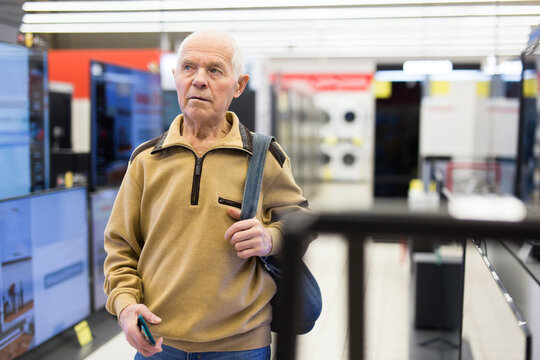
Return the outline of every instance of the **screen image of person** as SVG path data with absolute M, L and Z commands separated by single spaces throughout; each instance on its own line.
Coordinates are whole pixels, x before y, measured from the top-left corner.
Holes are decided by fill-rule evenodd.
M 88 254 L 87 194 L 85 187 L 34 193 L 21 197 L 0 201 L 0 256 L 2 261 L 0 269 L 0 286 L 2 298 L 2 309 L 0 319 L 0 359 L 12 359 L 41 344 L 74 325 L 89 315 L 90 309 Z
M 27 351 L 35 341 L 35 333 L 34 329 L 35 319 L 32 271 L 32 244 L 30 224 L 30 198 L 22 198 L 17 200 L 0 202 L 0 255 L 2 263 L 0 267 L 1 310 L 0 325 L 0 358 L 13 358 Z
M 228 34 L 217 31 L 199 31 L 188 36 L 179 47 L 176 68 L 172 71 L 182 114 L 175 118 L 166 133 L 134 150 L 114 204 L 105 232 L 105 290 L 108 295 L 106 309 L 117 317 L 127 340 L 137 351 L 136 359 L 182 358 L 187 353 L 196 353 L 199 359 L 219 359 L 232 356 L 236 359 L 270 359 L 272 309 L 270 302 L 276 291 L 275 282 L 258 260 L 259 256 L 275 255 L 281 252 L 283 220 L 292 213 L 310 213 L 307 201 L 292 175 L 290 160 L 276 141 L 271 143 L 266 159 L 257 214 L 253 219 L 240 220 L 244 184 L 252 147 L 253 134 L 229 108 L 232 99 L 241 95 L 250 77 L 244 73 L 241 55 L 235 42 Z M 138 315 L 143 315 L 157 343 L 152 345 L 144 339 L 137 326 Z

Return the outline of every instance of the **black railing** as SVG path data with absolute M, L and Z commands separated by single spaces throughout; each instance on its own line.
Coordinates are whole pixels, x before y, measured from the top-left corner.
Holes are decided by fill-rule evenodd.
M 364 358 L 364 242 L 370 236 L 388 236 L 392 238 L 407 236 L 420 236 L 413 241 L 428 241 L 432 238 L 451 240 L 473 238 L 489 239 L 493 238 L 518 239 L 540 238 L 540 214 L 529 213 L 524 220 L 517 222 L 507 222 L 484 220 L 457 219 L 449 215 L 444 204 L 440 208 L 433 210 L 410 211 L 406 203 L 392 203 L 378 203 L 368 210 L 342 214 L 331 213 L 308 217 L 296 217 L 288 219 L 284 234 L 284 270 L 285 276 L 282 284 L 284 293 L 281 317 L 282 323 L 292 323 L 302 304 L 298 303 L 299 286 L 297 277 L 303 245 L 312 232 L 342 234 L 348 242 L 349 250 L 349 284 L 348 299 L 350 329 L 349 336 L 349 359 L 360 360 Z M 295 360 L 296 338 L 291 325 L 277 335 L 277 345 L 276 354 L 278 360 Z

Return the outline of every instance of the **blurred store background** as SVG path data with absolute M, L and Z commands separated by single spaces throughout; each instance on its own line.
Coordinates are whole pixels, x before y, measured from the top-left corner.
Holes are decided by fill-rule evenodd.
M 103 311 L 103 231 L 131 152 L 139 144 L 164 132 L 179 111 L 171 69 L 175 67 L 176 50 L 184 38 L 194 30 L 215 28 L 227 31 L 239 42 L 250 79 L 245 93 L 230 106 L 251 130 L 274 135 L 292 159 L 293 173 L 308 197 L 314 200 L 314 210 L 351 210 L 384 199 L 404 200 L 418 189 L 427 200 L 431 194 L 440 202 L 456 194 L 508 196 L 519 200 L 528 210 L 540 208 L 540 137 L 538 93 L 540 18 L 540 1 L 403 1 L 399 0 L 187 1 L 177 0 L 143 1 L 28 1 L 0 0 L 0 213 L 1 271 L 0 359 L 11 359 L 35 348 L 29 358 L 44 358 L 44 347 L 60 336 L 85 319 L 108 336 L 94 339 L 95 348 L 115 335 Z M 379 246 L 396 245 L 386 252 L 374 247 L 374 253 L 395 253 L 406 268 L 407 279 L 418 280 L 416 270 L 439 259 L 440 243 L 421 250 L 401 239 L 384 239 Z M 528 289 L 537 289 L 540 277 L 528 264 L 538 265 L 539 241 L 533 240 L 503 247 L 500 263 L 518 262 Z M 446 242 L 451 272 L 456 258 L 462 272 L 464 254 Z M 429 353 L 426 358 L 455 358 L 456 350 L 451 346 Z M 412 349 L 414 341 L 430 335 L 410 335 L 412 341 L 406 343 L 405 358 L 423 358 Z M 535 359 L 540 355 L 539 324 L 532 329 Z M 96 349 L 69 345 L 80 359 Z M 406 288 L 405 300 L 415 302 L 413 289 Z M 410 259 L 401 258 L 401 246 L 411 251 Z M 51 306 L 65 309 L 50 319 Z M 411 309 L 412 329 L 418 319 Z M 82 207 L 76 211 L 70 205 L 75 201 Z M 415 251 L 432 255 L 413 257 Z M 462 325 L 450 324 L 452 333 Z M 34 239 L 42 231 L 46 240 Z M 429 322 L 426 328 L 442 330 Z M 529 315 L 529 304 L 521 312 Z

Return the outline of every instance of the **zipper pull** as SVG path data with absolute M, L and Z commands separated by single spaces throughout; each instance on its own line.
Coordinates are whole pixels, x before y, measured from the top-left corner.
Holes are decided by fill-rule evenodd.
M 201 174 L 202 162 L 202 158 L 197 157 L 196 162 L 195 171 L 195 175 L 198 176 Z

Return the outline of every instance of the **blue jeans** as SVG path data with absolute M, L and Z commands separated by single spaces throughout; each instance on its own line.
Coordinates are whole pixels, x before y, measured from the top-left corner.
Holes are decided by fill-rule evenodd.
M 145 357 L 138 353 L 135 356 L 134 360 L 142 360 L 146 359 L 157 360 L 270 360 L 271 354 L 270 346 L 257 349 L 244 351 L 214 352 L 206 352 L 188 353 L 175 348 L 164 345 L 162 345 L 163 352 L 157 353 L 150 357 Z

